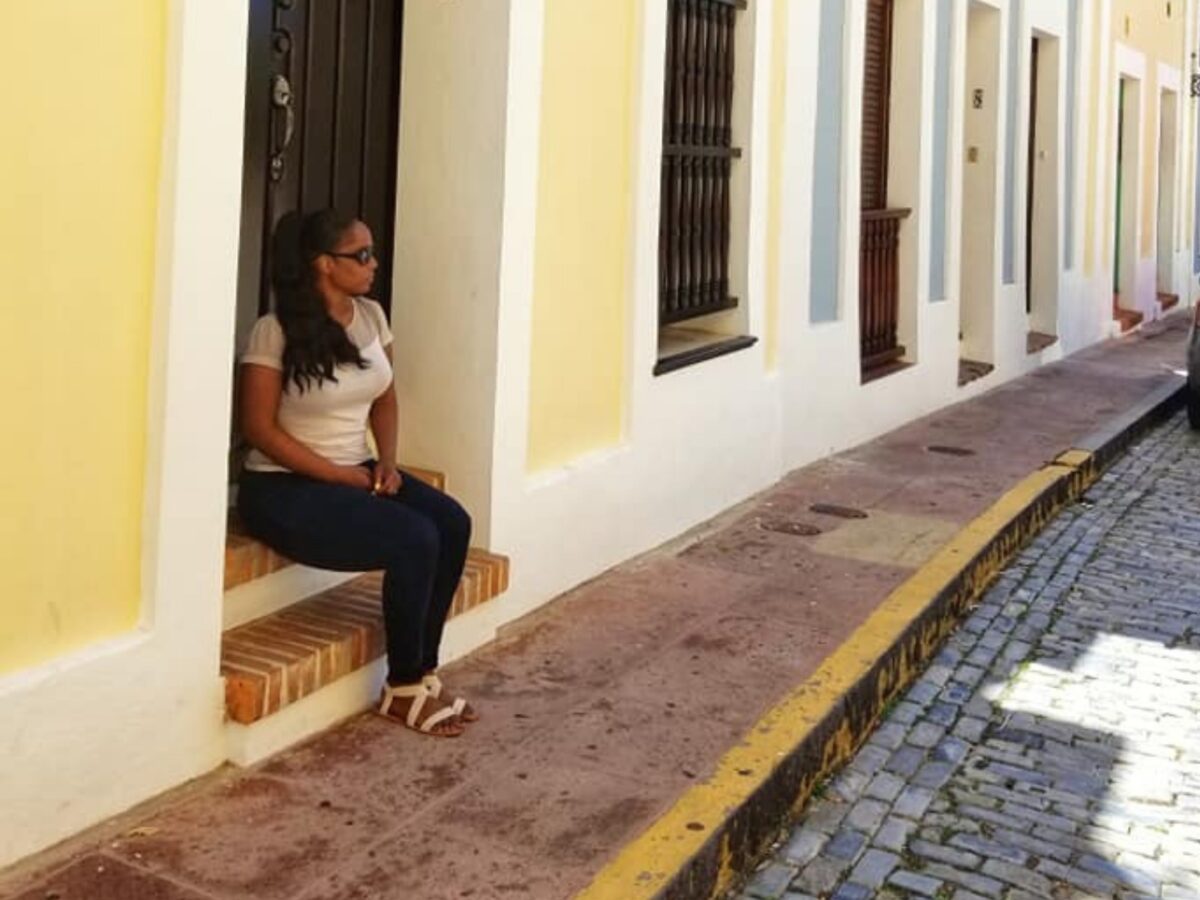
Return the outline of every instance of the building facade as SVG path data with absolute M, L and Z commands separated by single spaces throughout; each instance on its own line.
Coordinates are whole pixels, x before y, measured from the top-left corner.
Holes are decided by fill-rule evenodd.
M 395 345 L 403 459 L 443 473 L 474 517 L 477 545 L 510 561 L 507 590 L 455 616 L 447 640 L 460 655 L 571 587 L 694 526 L 803 465 L 1193 302 L 1199 291 L 1195 0 L 410 0 L 371 4 L 347 0 L 132 0 L 101 11 L 22 6 L 4 32 L 0 76 L 17 86 L 12 134 L 0 157 L 9 205 L 0 215 L 4 259 L 17 281 L 4 326 L 16 339 L 9 381 L 20 385 L 4 477 L 6 563 L 0 570 L 1 864 L 17 859 L 230 759 L 246 763 L 365 707 L 382 678 L 377 661 L 241 719 L 231 711 L 229 632 L 346 579 L 292 565 L 233 578 L 228 506 L 234 355 L 247 325 L 263 308 L 264 237 L 283 210 L 337 203 L 360 211 L 380 242 Z

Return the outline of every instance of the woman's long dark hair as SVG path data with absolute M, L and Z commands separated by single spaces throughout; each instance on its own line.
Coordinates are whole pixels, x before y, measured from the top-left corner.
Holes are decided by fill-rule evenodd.
M 305 214 L 290 211 L 277 223 L 272 244 L 272 280 L 276 301 L 275 311 L 286 340 L 282 361 L 284 390 L 294 383 L 301 394 L 314 383 L 318 389 L 326 379 L 336 382 L 335 367 L 340 364 L 351 364 L 361 369 L 370 366 L 347 336 L 345 329 L 328 314 L 324 300 L 317 289 L 314 262 L 321 255 L 332 251 L 346 232 L 358 220 L 332 209 Z

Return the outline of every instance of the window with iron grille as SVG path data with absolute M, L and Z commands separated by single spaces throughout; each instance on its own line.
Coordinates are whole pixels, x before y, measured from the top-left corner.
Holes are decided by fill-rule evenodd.
M 659 263 L 659 325 L 666 325 L 737 307 L 730 290 L 729 261 L 731 207 L 730 180 L 732 163 L 742 154 L 733 144 L 732 115 L 735 66 L 735 31 L 739 10 L 746 7 L 744 0 L 669 0 L 665 79 Z

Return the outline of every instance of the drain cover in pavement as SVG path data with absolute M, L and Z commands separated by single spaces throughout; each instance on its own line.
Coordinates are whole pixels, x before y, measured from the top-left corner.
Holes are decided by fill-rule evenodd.
M 810 507 L 810 511 L 815 513 L 848 519 L 863 519 L 867 518 L 867 513 L 859 509 L 851 507 L 829 504 L 815 504 Z
M 926 448 L 928 452 L 936 453 L 955 456 L 970 456 L 975 455 L 976 451 L 966 448 L 954 446 L 942 445 L 931 445 Z
M 822 530 L 815 526 L 802 522 L 791 520 L 767 520 L 759 523 L 763 529 L 785 534 L 800 536 L 813 536 L 821 534 Z

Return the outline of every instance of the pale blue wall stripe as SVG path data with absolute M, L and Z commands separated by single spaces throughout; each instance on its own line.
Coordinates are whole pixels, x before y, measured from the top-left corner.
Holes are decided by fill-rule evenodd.
M 930 277 L 929 289 L 931 301 L 945 300 L 946 296 L 945 278 L 946 262 L 947 202 L 947 163 L 949 135 L 950 79 L 952 62 L 953 10 L 951 0 L 938 0 L 937 11 L 936 52 L 933 121 L 933 167 L 930 202 L 931 216 Z
M 810 317 L 813 322 L 834 321 L 838 315 L 840 253 L 843 121 L 845 0 L 822 0 L 818 56 L 818 92 L 815 130 L 814 177 L 811 248 Z
M 1079 7 L 1078 0 L 1069 0 L 1068 9 L 1069 20 L 1067 38 L 1066 95 L 1066 136 L 1064 176 L 1065 180 L 1064 191 L 1065 195 L 1064 266 L 1066 270 L 1072 269 L 1076 263 L 1074 250 L 1076 221 L 1075 210 L 1075 197 L 1077 130 L 1076 122 L 1078 45 Z
M 1016 163 L 1018 154 L 1017 139 L 1017 118 L 1020 95 L 1020 72 L 1022 3 L 1018 0 L 1012 0 L 1009 9 L 1008 61 L 1008 90 L 1006 122 L 1007 146 L 1004 180 L 1004 223 L 1002 271 L 1005 284 L 1014 284 L 1014 271 L 1016 207 Z

